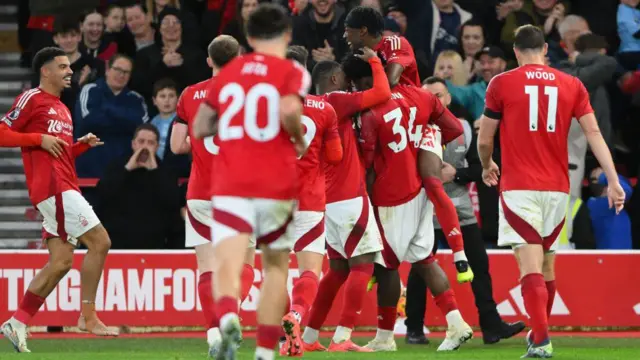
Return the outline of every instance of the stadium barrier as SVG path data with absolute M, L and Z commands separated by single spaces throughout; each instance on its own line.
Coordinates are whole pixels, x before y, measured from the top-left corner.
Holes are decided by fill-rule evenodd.
M 97 308 L 104 322 L 110 325 L 137 327 L 182 327 L 201 326 L 203 322 L 197 291 L 198 274 L 193 251 L 112 251 L 107 258 L 105 269 L 98 291 Z M 550 320 L 551 325 L 557 327 L 622 329 L 640 327 L 640 287 L 636 285 L 640 276 L 640 252 L 626 251 L 581 251 L 561 251 L 557 257 L 557 292 Z M 7 319 L 16 310 L 24 292 L 37 270 L 47 262 L 47 251 L 38 250 L 0 251 L 0 319 Z M 49 297 L 40 312 L 33 320 L 34 326 L 75 326 L 81 305 L 80 290 L 80 267 L 84 251 L 76 251 L 73 268 Z M 492 249 L 489 253 L 494 295 L 500 312 L 506 321 L 525 320 L 526 316 L 520 289 L 518 270 L 510 251 Z M 455 274 L 450 251 L 444 251 L 437 257 L 450 278 L 462 313 L 470 324 L 477 326 L 478 319 L 470 286 L 454 284 Z M 241 317 L 245 326 L 254 327 L 256 320 L 255 311 L 262 279 L 260 259 L 257 255 L 254 285 L 247 300 L 242 305 Z M 375 291 L 371 291 L 365 301 L 358 324 L 359 327 L 376 327 Z M 438 309 L 430 298 L 428 306 L 427 326 L 443 326 L 445 322 Z M 343 298 L 340 292 L 326 322 L 326 326 L 336 326 Z M 291 255 L 288 285 L 289 292 L 298 273 L 295 256 Z M 403 282 L 407 279 L 409 266 L 405 263 L 400 270 Z

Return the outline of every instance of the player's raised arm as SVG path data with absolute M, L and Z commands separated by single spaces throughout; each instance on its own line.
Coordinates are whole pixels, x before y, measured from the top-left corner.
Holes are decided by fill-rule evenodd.
M 355 55 L 368 62 L 371 66 L 373 77 L 373 85 L 371 89 L 365 90 L 362 94 L 360 111 L 367 109 L 391 99 L 391 88 L 381 61 L 373 51 L 369 48 L 366 47 L 362 49 L 363 51 L 363 55 Z

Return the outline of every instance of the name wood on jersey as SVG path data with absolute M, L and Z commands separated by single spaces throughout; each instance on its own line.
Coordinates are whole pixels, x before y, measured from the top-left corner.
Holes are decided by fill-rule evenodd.
M 527 71 L 526 73 L 527 79 L 531 80 L 535 79 L 554 80 L 555 80 L 555 74 L 547 72 L 541 71 Z

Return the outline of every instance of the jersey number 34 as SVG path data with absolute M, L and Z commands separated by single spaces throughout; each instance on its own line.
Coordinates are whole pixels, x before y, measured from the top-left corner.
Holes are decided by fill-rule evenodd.
M 423 126 L 419 125 L 414 128 L 414 124 L 416 115 L 417 107 L 410 107 L 410 117 L 408 125 L 408 129 L 405 129 L 402 124 L 402 118 L 403 114 L 400 108 L 397 108 L 387 113 L 383 117 L 386 123 L 393 121 L 393 125 L 392 130 L 394 134 L 400 136 L 399 142 L 394 141 L 387 144 L 390 149 L 396 153 L 403 151 L 407 146 L 409 141 L 413 142 L 414 147 L 419 147 L 422 140 L 422 130 Z

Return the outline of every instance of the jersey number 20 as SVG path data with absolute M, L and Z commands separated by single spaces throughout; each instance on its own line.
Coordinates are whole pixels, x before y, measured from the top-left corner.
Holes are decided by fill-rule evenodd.
M 229 83 L 222 88 L 219 94 L 219 103 L 226 103 L 231 97 L 231 102 L 220 118 L 219 129 L 219 136 L 221 141 L 234 140 L 243 138 L 245 134 L 255 141 L 260 142 L 266 142 L 274 139 L 280 133 L 279 104 L 280 96 L 278 91 L 273 85 L 265 83 L 260 83 L 253 86 L 245 93 L 243 87 L 237 83 Z M 258 103 L 262 98 L 266 99 L 267 110 L 266 112 L 267 122 L 265 127 L 259 127 L 257 118 L 258 112 Z M 230 125 L 232 119 L 244 108 L 244 113 L 243 117 L 244 121 L 242 125 Z
M 547 132 L 555 132 L 558 98 L 558 88 L 553 86 L 544 86 L 544 93 L 548 98 L 548 103 L 546 127 Z M 529 131 L 538 131 L 538 115 L 539 93 L 539 86 L 525 86 L 525 92 L 529 97 Z

